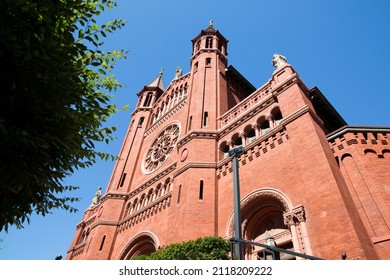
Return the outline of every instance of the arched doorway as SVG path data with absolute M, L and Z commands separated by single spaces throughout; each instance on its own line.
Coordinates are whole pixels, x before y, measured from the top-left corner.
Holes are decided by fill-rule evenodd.
M 293 207 L 288 198 L 282 193 L 274 189 L 269 188 L 267 189 L 260 189 L 253 192 L 244 197 L 241 201 L 241 214 L 243 239 L 269 245 L 271 239 L 274 243 L 271 245 L 301 253 L 311 254 L 311 248 L 307 234 L 305 220 L 305 216 L 303 206 Z M 245 258 L 253 260 L 268 258 L 264 253 L 264 248 L 255 246 L 244 246 Z M 229 224 L 229 232 L 228 237 L 233 236 L 234 228 L 233 212 Z M 297 259 L 294 256 L 281 253 L 279 258 L 284 260 Z
M 151 233 L 147 232 L 143 232 L 143 233 L 138 234 L 131 239 L 127 244 L 120 254 L 118 259 L 124 260 L 128 260 L 132 259 L 137 256 L 144 255 L 148 256 L 154 252 L 159 248 L 159 243 L 156 237 Z

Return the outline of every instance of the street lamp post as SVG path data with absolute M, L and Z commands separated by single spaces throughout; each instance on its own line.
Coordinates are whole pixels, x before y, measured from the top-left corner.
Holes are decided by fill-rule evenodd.
M 235 226 L 234 234 L 235 238 L 239 240 L 235 245 L 235 257 L 239 260 L 243 260 L 242 248 L 240 240 L 242 240 L 241 218 L 240 199 L 240 187 L 239 183 L 238 160 L 238 156 L 243 153 L 244 150 L 243 147 L 237 147 L 229 150 L 229 155 L 232 160 L 233 176 L 233 182 L 234 204 L 234 228 Z

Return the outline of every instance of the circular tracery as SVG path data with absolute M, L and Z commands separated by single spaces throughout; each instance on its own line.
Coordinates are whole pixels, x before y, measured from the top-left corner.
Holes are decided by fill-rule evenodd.
M 179 138 L 180 131 L 179 124 L 174 123 L 167 126 L 156 138 L 148 150 L 145 156 L 143 163 L 143 169 L 144 173 L 151 173 L 157 169 L 167 160 L 169 156 L 173 151 L 177 143 Z

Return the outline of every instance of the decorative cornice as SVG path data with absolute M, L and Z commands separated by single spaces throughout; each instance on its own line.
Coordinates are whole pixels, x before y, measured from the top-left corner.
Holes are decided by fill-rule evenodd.
M 296 73 L 294 73 L 292 74 L 280 83 L 276 85 L 271 89 L 271 93 L 276 96 L 280 94 L 284 91 L 292 86 L 292 85 L 297 84 L 298 84 L 299 87 L 303 89 L 303 90 L 306 94 L 310 91 L 300 78 L 298 74 Z
M 92 229 L 98 226 L 104 225 L 105 226 L 113 226 L 117 227 L 118 225 L 118 221 L 110 221 L 104 220 L 100 220 L 98 221 L 94 224 L 93 225 L 91 228 Z
M 208 130 L 210 131 L 204 130 L 192 130 L 188 133 L 178 142 L 177 147 L 180 148 L 187 143 L 194 139 L 218 139 L 218 131 L 214 131 Z
M 112 192 L 105 194 L 101 199 L 101 203 L 109 199 L 113 199 L 126 200 L 127 195 L 123 193 L 117 193 Z
M 132 116 L 133 118 L 135 114 L 139 112 L 151 112 L 153 111 L 152 108 L 148 107 L 139 107 L 137 108 L 136 108 L 132 114 Z
M 204 162 L 191 162 L 187 164 L 179 169 L 175 172 L 174 171 L 173 177 L 177 177 L 178 176 L 187 170 L 191 168 L 204 168 L 215 169 L 216 167 L 216 163 Z
M 390 127 L 388 126 L 376 126 L 378 127 L 372 126 L 344 126 L 339 129 L 327 135 L 327 141 L 331 141 L 347 133 L 353 133 L 360 132 L 360 133 L 364 132 L 368 132 L 373 133 L 371 132 L 378 133 L 390 133 Z

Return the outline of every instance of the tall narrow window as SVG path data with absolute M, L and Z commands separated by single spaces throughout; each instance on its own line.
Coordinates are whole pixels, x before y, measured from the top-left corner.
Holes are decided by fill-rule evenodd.
M 102 239 L 101 244 L 99 250 L 100 252 L 102 250 L 105 242 L 106 236 L 105 234 Z
M 183 186 L 179 185 L 178 192 L 177 200 L 177 204 L 181 203 L 180 202 L 181 190 L 181 187 Z
M 144 121 L 144 117 L 142 117 L 139 119 L 138 126 L 142 126 L 142 125 Z
M 206 48 L 212 48 L 213 46 L 213 38 L 211 37 L 207 37 L 206 40 Z
M 120 180 L 119 187 L 123 187 L 124 182 L 126 178 L 126 173 L 123 173 Z
M 188 130 L 191 130 L 192 122 L 192 117 L 191 115 L 189 119 Z
M 208 112 L 204 112 L 203 122 L 203 126 L 207 126 L 208 124 Z
M 151 106 L 150 105 L 152 97 L 152 92 L 148 92 L 143 105 L 145 107 Z
M 204 185 L 203 180 L 200 180 L 199 193 L 199 200 L 203 200 L 203 187 Z
M 205 66 L 210 66 L 211 64 L 211 58 L 206 58 L 205 64 L 207 65 Z

